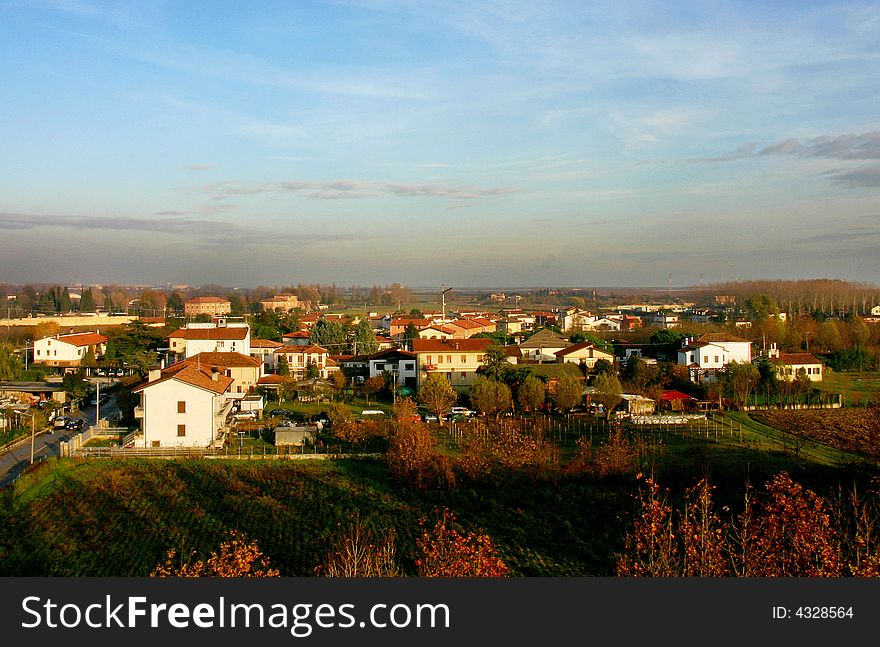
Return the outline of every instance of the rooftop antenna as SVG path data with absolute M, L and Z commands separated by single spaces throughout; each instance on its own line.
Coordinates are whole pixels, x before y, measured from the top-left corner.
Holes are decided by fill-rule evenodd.
M 445 324 L 446 320 L 445 299 L 445 294 L 453 289 L 453 288 L 446 286 L 444 283 L 441 287 L 442 309 L 442 319 Z

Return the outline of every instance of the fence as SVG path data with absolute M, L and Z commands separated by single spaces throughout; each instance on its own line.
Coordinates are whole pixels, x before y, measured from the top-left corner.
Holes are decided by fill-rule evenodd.
M 78 456 L 92 458 L 153 458 L 176 459 L 184 458 L 195 459 L 265 460 L 301 460 L 305 459 L 330 460 L 341 458 L 375 458 L 383 455 L 375 452 L 347 452 L 321 453 L 304 451 L 298 452 L 287 452 L 271 446 L 264 446 L 260 449 L 249 448 L 176 448 L 172 447 L 158 448 L 110 447 L 83 447 L 76 452 Z

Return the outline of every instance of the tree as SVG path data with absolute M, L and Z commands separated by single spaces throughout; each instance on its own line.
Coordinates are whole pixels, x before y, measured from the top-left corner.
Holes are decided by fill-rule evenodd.
M 555 398 L 556 406 L 563 411 L 567 412 L 574 406 L 583 402 L 583 385 L 580 379 L 571 375 L 564 375 L 557 379 Z
M 614 365 L 609 361 L 605 359 L 598 359 L 594 365 L 593 372 L 598 375 L 605 373 L 612 373 L 614 370 Z
M 532 375 L 528 375 L 520 385 L 517 391 L 517 401 L 522 411 L 527 412 L 534 412 L 543 405 L 546 398 L 546 386 L 540 379 Z
M 385 377 L 382 375 L 376 375 L 364 381 L 362 388 L 368 404 L 369 404 L 371 395 L 378 392 L 385 387 Z
M 673 329 L 661 329 L 652 334 L 649 340 L 652 345 L 663 345 L 678 346 L 683 339 L 687 336 L 683 332 Z
M 417 327 L 411 320 L 407 325 L 404 332 L 404 338 L 409 348 L 412 348 L 412 339 L 419 339 L 419 332 Z
M 319 319 L 312 328 L 310 334 L 310 339 L 311 343 L 321 346 L 330 350 L 331 354 L 341 353 L 347 346 L 348 327 L 339 321 L 331 321 L 324 319 Z
M 287 358 L 284 354 L 279 354 L 277 374 L 284 377 L 290 377 L 290 370 Z
M 750 394 L 755 390 L 760 378 L 760 374 L 757 368 L 750 363 L 739 363 L 735 361 L 731 361 L 727 366 L 724 372 L 724 382 L 740 406 L 746 406 Z
M 23 365 L 21 359 L 10 344 L 4 343 L 0 343 L 0 380 L 5 381 L 11 381 L 19 379 L 23 371 Z
M 178 291 L 174 291 L 168 298 L 166 305 L 169 312 L 173 314 L 181 314 L 185 311 L 183 295 Z
M 503 379 L 505 374 L 512 367 L 507 360 L 505 348 L 493 344 L 486 349 L 482 366 L 481 371 L 488 379 L 499 381 Z
M 91 287 L 87 290 L 83 291 L 80 302 L 80 312 L 84 312 L 89 313 L 95 312 L 96 307 Z
M 779 309 L 774 299 L 766 294 L 755 294 L 746 301 L 745 305 L 752 321 L 762 321 L 772 316 L 778 315 Z
M 313 380 L 318 378 L 320 373 L 317 364 L 314 362 L 309 362 L 306 367 L 306 371 L 305 375 L 306 379 Z
M 482 413 L 496 416 L 510 408 L 512 401 L 510 388 L 505 383 L 479 376 L 475 381 L 470 391 L 470 399 L 475 408 Z
M 596 390 L 592 397 L 594 401 L 600 404 L 604 407 L 606 418 L 610 418 L 611 412 L 622 401 L 622 387 L 620 382 L 617 377 L 611 374 L 604 374 L 596 377 L 594 385 Z
M 369 320 L 364 318 L 355 326 L 354 331 L 353 348 L 355 354 L 364 355 L 369 355 L 378 351 L 378 345 L 373 328 Z
M 445 508 L 432 530 L 425 529 L 416 541 L 422 556 L 416 560 L 419 577 L 505 577 L 509 575 L 509 569 L 499 556 L 491 538 L 486 534 L 478 534 L 473 532 L 463 533 L 455 528 L 456 520 L 454 514 Z M 424 527 L 424 520 L 420 523 Z
M 449 409 L 457 400 L 456 392 L 447 379 L 442 375 L 438 373 L 431 373 L 422 385 L 419 391 L 418 398 L 419 402 L 431 412 L 437 415 L 442 426 L 442 417 L 445 411 Z

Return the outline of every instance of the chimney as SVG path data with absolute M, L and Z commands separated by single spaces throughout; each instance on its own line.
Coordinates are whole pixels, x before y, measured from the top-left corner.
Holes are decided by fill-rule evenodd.
M 150 368 L 148 374 L 148 382 L 152 382 L 160 379 L 161 375 L 161 368 Z

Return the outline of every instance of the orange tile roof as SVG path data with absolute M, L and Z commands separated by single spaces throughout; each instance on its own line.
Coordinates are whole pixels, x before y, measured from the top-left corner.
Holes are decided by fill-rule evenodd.
M 211 296 L 201 296 L 199 297 L 195 297 L 186 301 L 185 304 L 217 303 L 230 303 L 230 301 L 219 297 Z
M 281 343 L 273 340 L 259 339 L 254 339 L 252 338 L 250 342 L 251 348 L 273 348 L 271 349 L 279 348 L 284 345 Z
M 469 339 L 448 340 L 440 339 L 412 339 L 412 346 L 413 352 L 479 352 L 484 351 L 494 343 L 492 339 L 482 338 L 471 338 Z
M 187 358 L 182 361 L 190 365 L 226 367 L 257 367 L 261 365 L 260 361 L 247 355 L 235 352 L 202 352 Z
M 725 333 L 705 333 L 698 338 L 698 341 L 714 343 L 735 342 L 748 342 L 748 340 Z
M 106 343 L 108 339 L 107 337 L 98 333 L 90 332 L 84 333 L 76 333 L 65 335 L 61 335 L 57 337 L 58 340 L 76 346 L 87 346 Z
M 785 365 L 805 365 L 810 364 L 814 365 L 823 363 L 811 353 L 783 353 L 772 361 Z
M 285 345 L 275 350 L 276 353 L 293 354 L 299 354 L 304 353 L 308 354 L 321 353 L 329 353 L 328 349 L 314 344 L 304 346 L 298 345 Z
M 141 385 L 132 391 L 139 392 L 154 385 L 171 380 L 175 380 L 218 394 L 224 394 L 235 380 L 218 373 L 216 375 L 216 379 L 209 373 L 193 366 L 189 366 L 183 363 L 179 363 L 162 371 L 162 378 Z

